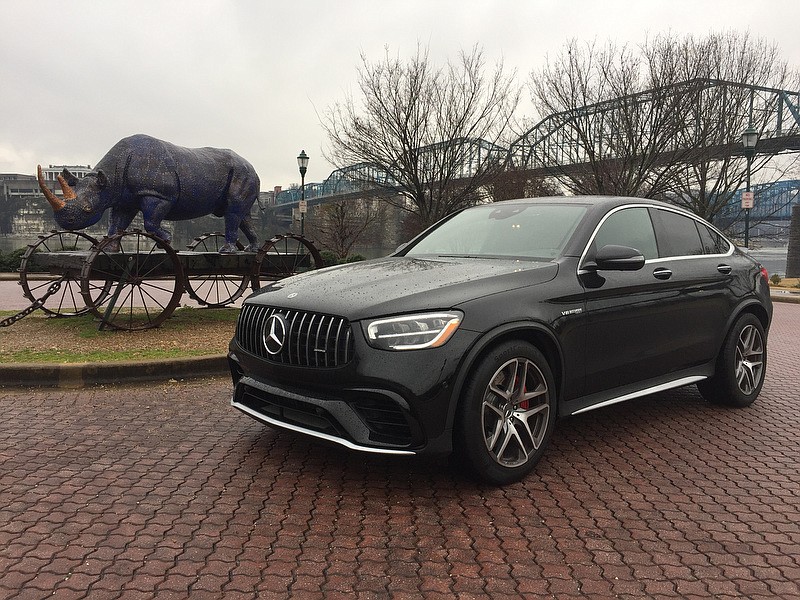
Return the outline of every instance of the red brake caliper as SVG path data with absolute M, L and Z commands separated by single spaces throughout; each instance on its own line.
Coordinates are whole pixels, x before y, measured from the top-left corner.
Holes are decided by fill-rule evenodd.
M 518 404 L 518 408 L 523 410 L 527 410 L 529 407 L 529 401 L 528 399 L 524 399 Z M 517 375 L 515 382 L 515 389 L 519 384 L 519 379 Z M 526 389 L 521 389 L 522 395 L 528 394 Z

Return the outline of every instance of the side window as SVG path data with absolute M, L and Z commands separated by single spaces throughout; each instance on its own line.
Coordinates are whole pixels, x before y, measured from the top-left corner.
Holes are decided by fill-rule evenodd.
M 729 249 L 729 243 L 721 236 L 716 232 L 698 222 L 695 222 L 699 231 L 705 254 L 726 254 Z
M 704 254 L 704 247 L 693 218 L 667 210 L 653 209 L 653 217 L 657 227 L 659 248 L 661 257 L 691 256 Z
M 595 248 L 599 249 L 607 245 L 618 245 L 631 247 L 639 250 L 646 259 L 653 259 L 658 257 L 658 251 L 653 227 L 648 210 L 642 207 L 637 208 L 627 208 L 616 212 L 609 216 L 597 232 L 594 242 Z

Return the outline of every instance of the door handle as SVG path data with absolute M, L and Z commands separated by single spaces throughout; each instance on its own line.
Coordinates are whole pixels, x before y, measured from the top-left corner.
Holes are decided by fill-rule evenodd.
M 733 268 L 729 265 L 725 264 L 721 264 L 717 266 L 717 270 L 719 273 L 726 274 L 726 275 L 731 273 L 732 269 Z
M 672 275 L 672 271 L 665 268 L 661 267 L 657 268 L 653 271 L 653 276 L 658 279 L 665 280 L 669 279 Z

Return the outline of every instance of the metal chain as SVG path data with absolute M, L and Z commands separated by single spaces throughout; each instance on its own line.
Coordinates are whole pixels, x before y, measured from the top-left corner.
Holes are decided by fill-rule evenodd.
M 0 320 L 0 327 L 7 327 L 18 321 L 42 307 L 48 298 L 59 290 L 63 282 L 68 277 L 62 276 L 61 278 L 53 282 L 48 288 L 45 294 L 40 298 L 34 301 L 31 305 L 15 315 L 2 320 Z

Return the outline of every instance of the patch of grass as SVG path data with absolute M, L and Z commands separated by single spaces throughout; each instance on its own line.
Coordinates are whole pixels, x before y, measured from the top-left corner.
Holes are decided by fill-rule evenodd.
M 770 282 L 772 287 L 783 288 L 796 288 L 800 287 L 800 278 L 782 278 L 778 281 L 771 280 Z
M 177 310 L 158 328 L 137 331 L 117 330 L 98 330 L 99 320 L 90 314 L 73 317 L 57 318 L 47 317 L 41 312 L 36 312 L 7 328 L 0 329 L 0 362 L 64 363 L 170 359 L 184 357 L 217 355 L 225 352 L 234 331 L 239 312 L 238 308 L 204 309 L 184 307 Z M 0 319 L 16 314 L 16 311 L 0 311 Z
M 232 308 L 210 309 L 198 309 L 190 307 L 177 308 L 172 316 L 162 323 L 159 330 L 179 332 L 200 326 L 206 323 L 228 323 L 235 324 L 239 314 L 239 309 Z M 123 330 L 99 329 L 99 319 L 90 313 L 77 316 L 61 318 L 48 318 L 48 325 L 54 329 L 77 336 L 82 339 L 91 339 L 109 335 L 133 335 L 137 333 Z
M 165 349 L 147 349 L 112 351 L 107 350 L 99 351 L 80 351 L 54 349 L 50 350 L 25 350 L 3 353 L 3 358 L 9 362 L 20 363 L 55 363 L 110 362 L 140 360 L 153 360 L 179 358 L 190 356 L 199 356 L 210 355 L 207 351 L 197 350 Z

